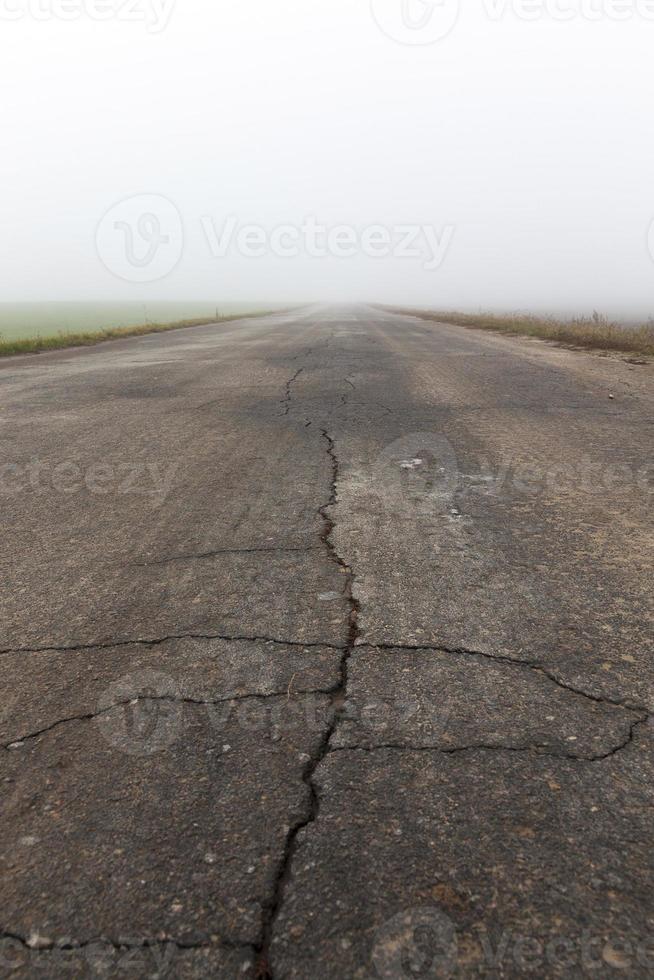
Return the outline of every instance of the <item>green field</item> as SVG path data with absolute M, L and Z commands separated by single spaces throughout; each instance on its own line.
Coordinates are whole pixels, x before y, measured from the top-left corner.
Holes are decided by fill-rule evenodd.
M 0 303 L 0 343 L 37 337 L 51 337 L 63 333 L 79 333 L 98 332 L 111 328 L 131 327 L 151 322 L 162 323 L 215 317 L 217 311 L 219 317 L 250 312 L 257 308 L 272 308 L 270 304 L 249 303 L 189 302 L 178 301 L 152 303 L 78 302 Z

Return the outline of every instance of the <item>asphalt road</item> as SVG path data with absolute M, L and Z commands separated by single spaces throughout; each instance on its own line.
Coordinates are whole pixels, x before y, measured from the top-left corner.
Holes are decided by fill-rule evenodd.
M 358 307 L 308 310 L 5 361 L 0 366 L 2 425 L 3 586 L 0 646 L 3 678 L 0 974 L 15 977 L 345 978 L 653 976 L 654 964 L 652 725 L 653 367 Z

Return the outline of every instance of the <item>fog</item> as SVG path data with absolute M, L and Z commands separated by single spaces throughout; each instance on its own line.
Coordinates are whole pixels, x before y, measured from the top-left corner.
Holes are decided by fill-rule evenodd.
M 626 317 L 654 315 L 654 180 L 653 96 L 654 3 L 647 0 L 476 0 L 428 2 L 414 0 L 0 0 L 3 214 L 1 300 L 52 300 L 370 301 L 459 309 L 593 311 Z

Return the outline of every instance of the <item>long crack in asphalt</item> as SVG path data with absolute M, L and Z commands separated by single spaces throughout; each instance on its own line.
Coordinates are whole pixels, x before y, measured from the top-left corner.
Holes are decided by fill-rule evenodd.
M 527 661 L 480 651 L 440 646 L 409 646 L 401 644 L 373 644 L 359 642 L 359 602 L 355 595 L 355 573 L 337 549 L 334 539 L 336 524 L 332 513 L 338 505 L 340 466 L 335 439 L 326 428 L 320 432 L 331 469 L 328 498 L 317 510 L 323 524 L 319 546 L 306 548 L 261 548 L 223 549 L 197 554 L 181 555 L 140 563 L 144 566 L 179 561 L 209 558 L 227 553 L 250 554 L 278 551 L 308 551 L 325 549 L 331 561 L 337 566 L 344 579 L 343 593 L 349 604 L 347 641 L 340 645 L 266 636 L 235 636 L 191 632 L 151 639 L 106 640 L 83 644 L 0 650 L 0 654 L 35 653 L 50 651 L 70 652 L 136 645 L 154 647 L 173 640 L 194 639 L 258 642 L 301 649 L 324 648 L 341 651 L 338 683 L 328 688 L 293 693 L 320 693 L 330 696 L 330 713 L 319 743 L 302 771 L 302 780 L 308 790 L 304 813 L 288 830 L 269 899 L 262 904 L 261 940 L 254 950 L 257 960 L 256 976 L 262 980 L 272 980 L 271 947 L 298 843 L 299 833 L 319 818 L 320 799 L 314 778 L 317 769 L 329 753 L 396 751 L 405 753 L 422 752 L 447 755 L 470 752 L 523 752 L 539 753 L 578 764 L 596 763 L 611 758 L 632 744 L 639 729 L 650 721 L 651 715 L 646 707 L 593 694 L 566 683 L 542 662 Z M 331 746 L 332 738 L 343 715 L 347 696 L 349 659 L 355 648 L 359 650 L 400 650 L 406 652 L 438 652 L 455 656 L 479 658 L 539 673 L 555 685 L 578 697 L 639 713 L 622 742 L 600 755 L 580 757 L 570 753 L 552 751 L 548 746 L 532 743 L 509 745 L 474 744 L 452 748 L 388 743 L 371 746 Z M 104 943 L 117 949 L 167 945 L 183 949 L 204 948 L 217 944 L 209 941 L 187 944 L 173 940 L 124 940 L 99 937 L 88 941 L 44 945 L 43 951 L 83 948 L 94 943 Z M 211 699 L 178 696 L 142 697 L 138 701 L 171 701 L 195 705 L 207 705 L 246 699 L 259 700 L 283 696 L 286 690 L 256 694 L 232 695 Z M 0 747 L 11 750 L 28 740 L 37 738 L 64 724 L 90 721 L 127 703 L 118 701 L 104 709 L 58 720 L 42 730 L 19 737 Z M 288 416 L 291 410 L 293 386 L 305 369 L 300 367 L 286 383 L 281 415 Z M 0 940 L 16 942 L 28 948 L 34 948 L 34 937 L 25 937 L 12 932 L 1 932 Z M 217 945 L 253 950 L 250 944 L 235 944 L 220 939 Z M 354 384 L 346 377 L 345 382 L 354 390 Z M 347 392 L 340 401 L 347 404 Z M 306 418 L 305 425 L 313 425 L 312 421 Z
M 258 951 L 257 978 L 272 980 L 271 949 L 275 925 L 280 911 L 300 831 L 318 819 L 320 807 L 320 800 L 314 780 L 315 771 L 330 750 L 330 742 L 342 713 L 347 693 L 348 671 L 348 661 L 358 639 L 358 626 L 359 604 L 354 594 L 354 572 L 339 553 L 333 540 L 335 522 L 330 512 L 338 503 L 339 463 L 334 440 L 325 429 L 321 433 L 331 465 L 331 479 L 329 497 L 317 510 L 323 521 L 321 540 L 331 559 L 339 568 L 345 579 L 344 591 L 350 607 L 347 645 L 343 651 L 340 663 L 340 682 L 331 694 L 331 708 L 329 721 L 315 752 L 308 761 L 302 773 L 302 779 L 308 789 L 308 801 L 305 814 L 289 829 L 273 888 L 271 900 L 263 907 L 263 923 L 262 942 Z

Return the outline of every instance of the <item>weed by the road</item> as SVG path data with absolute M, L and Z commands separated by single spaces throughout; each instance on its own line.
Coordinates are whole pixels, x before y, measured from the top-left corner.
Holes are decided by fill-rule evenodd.
M 220 317 L 189 319 L 163 323 L 151 322 L 139 325 L 103 329 L 95 331 L 61 332 L 55 335 L 4 340 L 0 334 L 0 357 L 23 354 L 38 353 L 61 348 L 94 345 L 100 343 L 153 333 L 220 323 L 238 319 L 244 319 L 266 315 L 262 311 L 245 314 L 237 314 Z
M 596 313 L 589 317 L 578 317 L 567 320 L 529 315 L 470 314 L 451 312 L 437 312 L 417 310 L 402 310 L 408 314 L 439 322 L 515 335 L 525 335 L 558 342 L 570 346 L 623 352 L 649 356 L 654 356 L 654 322 L 630 327 L 614 322 Z

